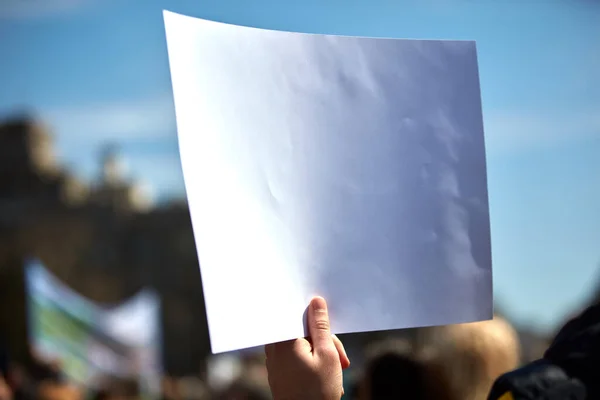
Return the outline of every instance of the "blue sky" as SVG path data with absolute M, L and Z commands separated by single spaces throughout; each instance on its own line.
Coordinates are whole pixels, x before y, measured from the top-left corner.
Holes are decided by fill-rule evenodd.
M 103 142 L 119 142 L 130 175 L 149 184 L 158 198 L 185 195 L 178 155 L 172 98 L 162 14 L 163 9 L 219 21 L 268 28 L 306 32 L 387 37 L 477 40 L 488 157 L 495 288 L 498 304 L 519 322 L 546 330 L 561 322 L 588 294 L 600 279 L 600 124 L 600 3 L 591 0 L 503 1 L 422 0 L 418 1 L 342 0 L 292 2 L 280 0 L 199 0 L 4 0 L 0 5 L 0 115 L 27 108 L 36 112 L 52 127 L 60 160 L 84 179 L 92 179 L 98 173 L 98 154 Z

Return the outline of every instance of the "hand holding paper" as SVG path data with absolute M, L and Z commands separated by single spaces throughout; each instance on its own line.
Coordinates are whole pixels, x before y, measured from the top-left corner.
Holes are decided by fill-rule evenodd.
M 307 311 L 307 321 L 310 340 L 302 339 L 267 345 L 265 349 L 270 388 L 275 399 L 339 399 L 343 393 L 342 370 L 348 367 L 350 363 L 342 344 L 331 332 L 326 301 L 322 298 L 316 297 L 311 302 Z
M 215 353 L 305 337 L 304 314 L 311 298 L 317 294 L 328 299 L 332 330 L 337 333 L 391 329 L 471 321 L 492 318 L 491 256 L 484 139 L 475 44 L 470 42 L 378 39 L 301 34 L 248 28 L 201 20 L 164 12 L 181 158 L 202 276 L 212 348 Z

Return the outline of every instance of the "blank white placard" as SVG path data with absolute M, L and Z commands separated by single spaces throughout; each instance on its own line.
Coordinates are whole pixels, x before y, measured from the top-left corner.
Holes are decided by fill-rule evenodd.
M 490 319 L 493 311 L 490 235 L 484 138 L 475 42 L 466 41 L 400 40 L 315 35 L 264 30 L 207 21 L 165 11 L 164 15 L 182 164 L 202 277 L 212 350 L 217 353 L 305 336 L 304 313 L 312 295 L 321 295 L 328 300 L 333 332 L 340 333 L 393 329 Z

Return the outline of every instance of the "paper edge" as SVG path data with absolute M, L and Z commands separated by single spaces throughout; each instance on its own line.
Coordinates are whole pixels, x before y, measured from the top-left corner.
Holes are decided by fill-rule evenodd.
M 193 16 L 163 9 L 163 19 L 171 18 L 186 19 L 191 22 L 192 21 L 201 22 L 215 25 L 228 26 L 232 28 L 238 28 L 251 29 L 261 31 L 276 32 L 281 33 L 305 35 L 316 36 L 340 37 L 383 40 L 396 40 L 419 41 L 447 42 L 471 43 L 476 44 L 476 39 L 455 39 L 421 38 L 382 36 L 368 36 L 325 33 L 305 32 L 280 29 L 265 28 L 213 20 Z
M 188 211 L 190 215 L 190 221 L 192 220 L 191 211 L 189 207 L 189 199 L 187 193 L 186 175 L 183 171 L 184 165 L 181 155 L 181 145 L 179 137 L 179 124 L 177 116 L 177 106 L 176 102 L 174 77 L 172 71 L 172 63 L 171 52 L 169 42 L 169 26 L 173 25 L 176 21 L 182 17 L 190 17 L 163 9 L 163 22 L 165 42 L 169 75 L 169 79 L 171 87 L 171 91 L 173 98 L 173 109 L 175 117 L 175 125 L 177 138 L 179 161 L 182 171 L 182 175 L 186 192 L 186 201 L 188 204 Z M 207 325 L 207 333 L 209 346 L 212 354 L 218 354 L 226 352 L 231 350 L 218 351 L 213 343 L 209 319 L 209 314 L 205 296 L 205 282 L 202 278 L 202 272 L 200 256 L 197 249 L 196 238 L 193 221 L 192 223 L 192 230 L 194 246 L 194 251 L 198 265 L 198 271 L 200 275 L 200 284 L 202 288 L 202 293 L 204 312 Z

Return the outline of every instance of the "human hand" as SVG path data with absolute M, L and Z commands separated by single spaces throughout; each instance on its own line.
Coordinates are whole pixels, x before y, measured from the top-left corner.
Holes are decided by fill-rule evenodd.
M 308 324 L 310 337 L 274 344 L 270 344 L 265 347 L 269 384 L 274 400 L 339 400 L 343 394 L 342 375 L 342 370 L 350 366 L 350 362 L 341 341 L 331 333 L 326 301 L 320 297 L 314 297 L 308 309 Z

